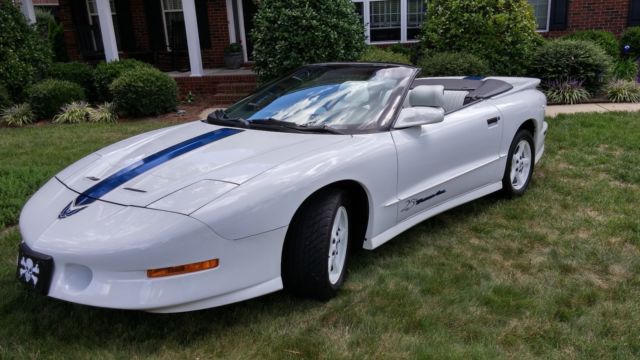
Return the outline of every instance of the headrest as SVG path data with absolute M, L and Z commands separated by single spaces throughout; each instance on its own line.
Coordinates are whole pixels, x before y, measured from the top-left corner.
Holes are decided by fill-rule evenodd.
M 411 107 L 444 107 L 445 102 L 444 95 L 444 86 L 440 85 L 420 85 L 410 90 L 409 94 L 409 103 Z

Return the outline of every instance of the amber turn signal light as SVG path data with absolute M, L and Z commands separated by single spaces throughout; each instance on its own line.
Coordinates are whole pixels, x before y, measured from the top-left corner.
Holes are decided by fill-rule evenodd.
M 218 267 L 219 263 L 219 259 L 212 259 L 210 260 L 188 264 L 171 267 L 155 269 L 151 269 L 147 270 L 147 275 L 149 278 L 153 278 L 171 276 L 194 272 L 210 269 Z

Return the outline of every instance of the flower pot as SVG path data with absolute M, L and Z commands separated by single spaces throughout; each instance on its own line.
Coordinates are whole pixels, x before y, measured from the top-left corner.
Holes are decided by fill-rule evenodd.
M 224 61 L 226 68 L 231 69 L 237 69 L 241 67 L 244 62 L 243 54 L 240 52 L 236 52 L 238 53 L 229 53 L 224 55 Z

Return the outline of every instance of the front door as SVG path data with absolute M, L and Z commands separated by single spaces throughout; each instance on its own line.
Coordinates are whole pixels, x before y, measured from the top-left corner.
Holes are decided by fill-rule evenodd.
M 398 209 L 398 222 L 469 192 L 500 180 L 504 169 L 499 169 L 499 146 L 503 123 L 498 110 L 494 106 L 484 103 L 478 103 L 446 115 L 443 122 L 424 126 L 392 131 L 392 135 L 397 148 L 398 162 L 398 197 L 400 201 Z

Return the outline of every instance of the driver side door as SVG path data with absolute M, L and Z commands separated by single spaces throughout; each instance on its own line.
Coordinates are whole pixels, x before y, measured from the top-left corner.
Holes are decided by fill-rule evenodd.
M 398 222 L 487 185 L 500 181 L 504 170 L 499 168 L 499 146 L 502 133 L 502 121 L 497 107 L 481 102 L 446 115 L 443 122 L 391 131 L 396 146 L 398 161 Z

